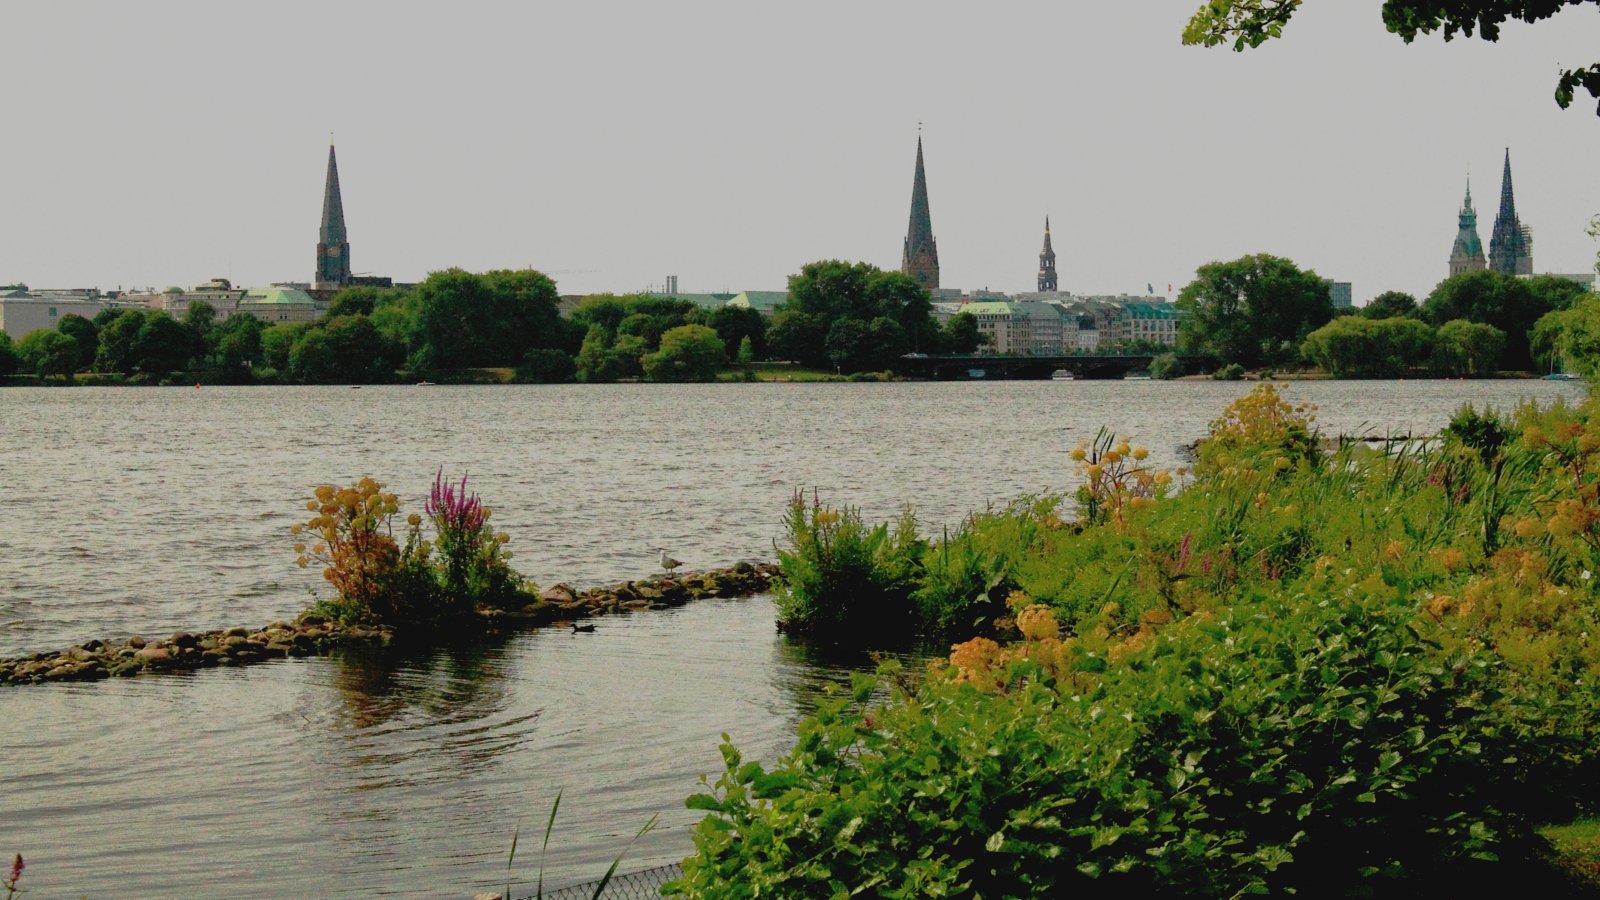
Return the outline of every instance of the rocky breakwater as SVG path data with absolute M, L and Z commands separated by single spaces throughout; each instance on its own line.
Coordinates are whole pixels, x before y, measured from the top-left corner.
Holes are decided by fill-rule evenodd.
M 545 589 L 535 598 L 514 608 L 482 607 L 477 611 L 486 625 L 494 629 L 532 626 L 604 615 L 677 607 L 701 598 L 731 598 L 765 592 L 779 572 L 777 564 L 742 562 L 730 567 L 624 583 L 579 591 L 564 583 Z
M 151 640 L 136 635 L 125 639 L 90 640 L 74 647 L 0 661 L 0 686 L 124 677 L 150 672 L 181 671 L 319 654 L 341 647 L 387 645 L 396 639 L 397 629 L 389 625 L 346 625 L 307 611 L 291 622 L 277 621 L 257 630 L 240 627 L 205 632 L 178 632 L 167 638 Z M 772 563 L 741 563 L 727 568 L 579 590 L 560 583 L 514 608 L 485 607 L 477 610 L 479 624 L 488 631 L 501 631 L 604 615 L 680 606 L 700 598 L 728 598 L 764 592 L 779 569 Z
M 91 640 L 72 648 L 0 661 L 0 684 L 18 684 L 134 676 L 143 672 L 190 670 L 216 666 L 232 666 L 271 659 L 317 654 L 339 646 L 386 644 L 393 638 L 394 629 L 384 625 L 344 625 L 307 612 L 293 622 L 276 621 L 259 630 L 240 627 L 204 632 L 178 632 L 166 638 L 149 640 L 139 634 L 125 639 Z

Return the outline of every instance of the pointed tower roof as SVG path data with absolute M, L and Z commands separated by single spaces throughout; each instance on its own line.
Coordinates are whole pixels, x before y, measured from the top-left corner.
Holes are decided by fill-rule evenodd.
M 939 268 L 936 243 L 931 224 L 922 142 L 919 134 L 918 141 L 909 226 L 904 246 L 902 271 L 912 276 L 925 287 L 935 289 L 939 287 Z
M 1051 232 L 1049 218 L 1047 214 L 1045 221 L 1044 234 L 1044 240 L 1042 254 L 1049 254 L 1053 255 L 1053 251 L 1051 239 Z
M 330 142 L 323 209 L 319 235 L 322 243 L 336 245 L 346 243 L 347 240 L 334 144 Z
M 1531 274 L 1531 233 L 1520 221 L 1516 213 L 1509 153 L 1507 147 L 1504 164 L 1500 206 L 1491 235 L 1488 267 L 1508 275 Z

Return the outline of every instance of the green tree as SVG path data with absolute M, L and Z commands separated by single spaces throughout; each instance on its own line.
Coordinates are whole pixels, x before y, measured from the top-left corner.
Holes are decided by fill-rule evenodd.
M 1547 19 L 1566 7 L 1600 3 L 1600 0 L 1401 0 L 1383 0 L 1381 18 L 1386 29 L 1410 43 L 1420 34 L 1441 33 L 1446 42 L 1458 34 L 1497 42 L 1501 26 L 1510 19 L 1531 23 Z M 1214 46 L 1231 43 L 1236 52 L 1258 46 L 1269 39 L 1278 37 L 1303 0 L 1206 0 L 1193 16 L 1183 34 L 1184 44 Z M 1561 71 L 1554 96 L 1560 107 L 1567 108 L 1579 87 L 1600 98 L 1600 62 L 1585 68 Z
M 953 316 L 945 322 L 940 331 L 936 348 L 937 352 L 956 354 L 969 354 L 975 352 L 984 340 L 975 317 L 968 313 L 962 312 Z
M 605 327 L 597 322 L 590 326 L 575 361 L 575 376 L 578 381 L 586 383 L 611 383 L 621 377 L 621 365 L 611 350 L 612 339 Z
M 1485 377 L 1494 375 L 1506 341 L 1504 333 L 1490 325 L 1453 320 L 1439 327 L 1431 362 L 1435 374 L 1452 377 L 1459 376 Z
M 290 356 L 295 345 L 301 337 L 310 327 L 308 323 L 279 323 L 268 326 L 260 334 L 261 358 L 266 367 L 286 374 L 290 368 Z
M 98 347 L 98 329 L 92 321 L 80 315 L 70 313 L 61 317 L 56 326 L 57 330 L 75 340 L 80 348 L 80 354 L 74 371 L 80 371 L 92 366 Z
M 53 376 L 69 378 L 76 369 L 81 353 L 80 345 L 73 338 L 54 329 L 41 329 L 28 334 L 17 344 L 16 351 L 23 366 L 42 378 Z
M 9 335 L 0 330 L 0 378 L 15 374 L 20 365 L 20 358 Z
M 841 368 L 885 367 L 911 344 L 940 333 L 931 313 L 931 299 L 927 291 L 902 272 L 885 272 L 869 264 L 827 260 L 805 264 L 799 274 L 790 277 L 788 298 L 777 313 L 768 336 L 773 351 L 811 367 L 837 366 Z
M 1413 317 L 1417 315 L 1419 307 L 1415 297 L 1408 293 L 1397 291 L 1387 291 L 1376 296 L 1359 310 L 1359 314 L 1368 319 L 1379 320 L 1400 317 Z
M 289 353 L 287 371 L 294 380 L 304 383 L 330 383 L 338 379 L 339 364 L 336 352 L 327 332 L 321 329 L 307 329 L 294 343 Z
M 1212 262 L 1199 267 L 1195 279 L 1182 290 L 1175 305 L 1188 314 L 1180 323 L 1179 344 L 1185 351 L 1211 354 L 1224 362 L 1236 362 L 1248 368 L 1293 362 L 1309 333 L 1333 318 L 1328 282 L 1309 270 L 1303 271 L 1289 260 L 1267 254 L 1256 254 L 1228 262 Z
M 696 382 L 713 381 L 726 361 L 726 354 L 722 340 L 714 329 L 700 325 L 685 325 L 671 329 L 662 335 L 659 350 L 644 357 L 642 363 L 645 374 L 651 381 L 666 382 Z
M 406 292 L 400 289 L 359 285 L 342 289 L 334 295 L 324 316 L 325 320 L 352 315 L 371 316 L 380 305 L 397 299 Z
M 152 376 L 161 377 L 186 367 L 194 354 L 194 334 L 182 324 L 163 312 L 156 311 L 147 314 L 134 341 L 132 351 L 139 370 Z
M 568 326 L 560 320 L 557 308 L 558 295 L 553 280 L 533 270 L 498 270 L 477 275 L 455 268 L 430 274 L 414 291 L 417 302 L 417 323 L 413 351 L 422 345 L 434 365 L 447 368 L 516 364 L 533 347 L 558 347 L 566 343 Z
M 1548 370 L 1576 371 L 1593 379 L 1600 375 L 1600 295 L 1590 294 L 1582 298 L 1571 308 L 1550 313 L 1540 318 L 1530 333 L 1530 344 L 1541 371 Z
M 766 349 L 767 320 L 759 311 L 751 308 L 724 305 L 712 311 L 704 323 L 718 332 L 730 357 L 737 357 L 742 342 L 749 340 L 751 347 L 752 359 L 764 358 Z
M 741 338 L 737 349 L 735 358 L 738 364 L 742 366 L 750 366 L 755 360 L 754 344 L 750 335 L 746 335 Z
M 212 332 L 213 346 L 211 356 L 216 370 L 227 380 L 240 380 L 245 378 L 253 367 L 262 361 L 262 335 L 267 326 L 257 317 L 247 314 L 233 315 L 221 323 Z
M 1491 325 L 1505 334 L 1506 342 L 1499 368 L 1514 370 L 1530 370 L 1534 365 L 1528 336 L 1533 326 L 1543 315 L 1557 310 L 1552 305 L 1566 294 L 1547 285 L 1542 293 L 1533 288 L 1531 282 L 1491 270 L 1482 270 L 1454 276 L 1440 283 L 1423 304 L 1421 314 L 1423 319 L 1437 326 L 1456 319 Z
M 107 316 L 113 310 L 106 310 L 96 316 L 94 322 L 99 328 L 98 348 L 94 364 L 96 371 L 126 374 L 132 374 L 138 365 L 135 344 L 146 320 L 146 311 L 134 309 L 116 310 L 114 315 Z

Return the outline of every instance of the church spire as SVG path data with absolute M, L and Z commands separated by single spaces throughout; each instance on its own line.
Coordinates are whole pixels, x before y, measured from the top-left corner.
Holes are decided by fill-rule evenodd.
M 1040 253 L 1040 266 L 1038 276 L 1038 291 L 1043 292 L 1057 292 L 1056 256 L 1052 246 L 1049 219 L 1047 214 L 1045 225 L 1043 248 Z
M 330 142 L 323 208 L 318 241 L 315 288 L 332 289 L 348 285 L 351 280 L 348 237 L 345 225 L 334 144 Z
M 1486 268 L 1486 262 L 1476 226 L 1476 215 L 1472 202 L 1469 176 L 1463 205 L 1459 213 L 1458 230 L 1449 261 L 1449 273 L 1451 277 L 1470 271 L 1478 271 Z
M 1532 244 L 1531 229 L 1522 225 L 1516 213 L 1515 208 L 1509 152 L 1507 147 L 1504 165 L 1500 207 L 1491 236 L 1488 267 L 1508 275 L 1530 275 L 1532 271 Z
M 903 250 L 902 272 L 911 276 L 922 286 L 931 290 L 939 288 L 939 266 L 936 243 L 933 233 L 928 198 L 922 143 L 919 134 L 918 141 L 913 190 L 908 231 Z

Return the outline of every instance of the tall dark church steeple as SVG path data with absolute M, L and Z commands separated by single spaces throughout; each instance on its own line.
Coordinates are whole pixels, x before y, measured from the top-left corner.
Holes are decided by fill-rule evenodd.
M 323 210 L 321 219 L 314 286 L 318 288 L 335 288 L 348 285 L 351 281 L 351 273 L 348 237 L 345 226 L 334 146 L 330 143 Z
M 1047 215 L 1045 223 L 1044 242 L 1039 256 L 1040 266 L 1038 276 L 1038 292 L 1054 292 L 1058 290 L 1056 267 L 1056 255 L 1052 247 L 1049 220 Z
M 937 289 L 939 285 L 939 266 L 936 243 L 932 230 L 924 166 L 922 143 L 919 135 L 909 225 L 903 251 L 902 272 L 913 277 L 919 284 L 928 289 Z
M 1532 244 L 1531 229 L 1522 225 L 1515 210 L 1508 148 L 1505 157 L 1500 207 L 1491 236 L 1489 256 L 1489 268 L 1510 275 L 1532 275 Z

